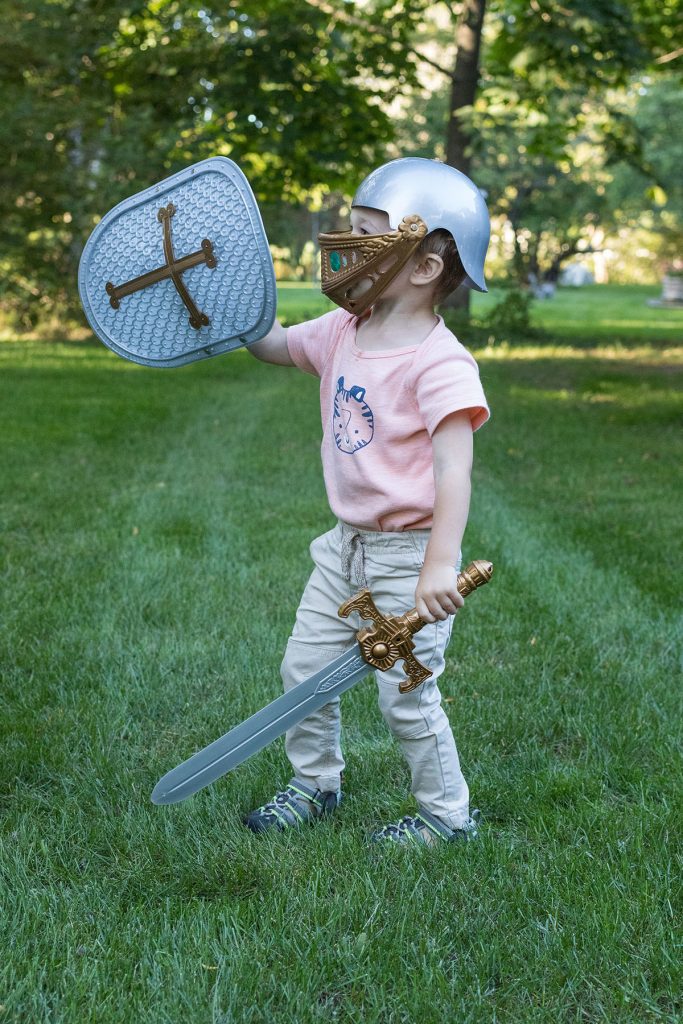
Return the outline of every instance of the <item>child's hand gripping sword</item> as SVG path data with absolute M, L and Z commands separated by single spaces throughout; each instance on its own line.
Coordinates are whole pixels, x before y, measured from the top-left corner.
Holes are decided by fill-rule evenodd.
M 269 744 L 291 727 L 351 687 L 368 673 L 370 667 L 386 671 L 402 658 L 408 678 L 399 685 L 400 692 L 408 692 L 426 680 L 432 674 L 414 657 L 412 636 L 426 624 L 415 608 L 399 616 L 386 616 L 376 608 L 369 590 L 365 589 L 339 607 L 339 616 L 346 617 L 355 610 L 363 617 L 374 621 L 372 626 L 363 628 L 357 633 L 358 642 L 316 674 L 286 692 L 249 718 L 163 776 L 153 790 L 151 797 L 154 804 L 169 804 L 179 802 L 211 783 Z M 478 560 L 471 563 L 457 577 L 457 590 L 464 597 L 490 580 L 494 568 L 490 562 Z

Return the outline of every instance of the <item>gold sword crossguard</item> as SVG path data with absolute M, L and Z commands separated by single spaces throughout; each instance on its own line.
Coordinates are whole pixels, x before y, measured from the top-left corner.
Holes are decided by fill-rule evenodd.
M 338 613 L 341 617 L 346 617 L 355 610 L 364 618 L 373 620 L 374 626 L 360 628 L 357 638 L 364 659 L 373 667 L 383 671 L 389 669 L 399 660 L 403 660 L 407 676 L 398 686 L 401 693 L 409 692 L 426 680 L 432 673 L 416 659 L 413 653 L 415 645 L 411 637 L 427 624 L 420 616 L 415 608 L 399 616 L 384 615 L 376 608 L 370 591 L 366 588 L 340 606 Z M 490 580 L 493 572 L 492 562 L 477 560 L 470 563 L 457 577 L 457 590 L 464 597 Z

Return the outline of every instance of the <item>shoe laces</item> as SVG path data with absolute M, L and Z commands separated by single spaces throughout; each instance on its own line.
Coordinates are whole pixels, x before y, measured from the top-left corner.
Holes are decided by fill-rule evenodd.
M 389 824 L 380 829 L 377 835 L 385 838 L 397 840 L 401 839 L 405 837 L 416 838 L 416 833 L 425 830 L 426 826 L 422 820 L 418 818 L 407 815 L 400 819 L 396 824 Z
M 265 816 L 277 817 L 277 809 L 285 806 L 291 801 L 299 802 L 306 799 L 292 787 L 288 786 L 282 791 L 276 793 L 272 800 L 258 808 L 258 813 Z M 307 802 L 312 803 L 312 801 Z
M 479 817 L 479 812 L 475 811 L 460 828 L 449 831 L 451 832 L 438 831 L 420 816 L 405 815 L 399 822 L 385 826 L 375 834 L 375 839 L 385 839 L 396 842 L 420 840 L 426 844 L 430 844 L 441 839 L 448 841 L 474 838 L 478 835 L 477 825 Z

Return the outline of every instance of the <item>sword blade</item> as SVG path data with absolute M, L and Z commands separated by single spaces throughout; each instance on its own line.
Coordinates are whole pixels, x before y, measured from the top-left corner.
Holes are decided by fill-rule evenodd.
M 180 802 L 211 783 L 240 764 L 276 739 L 292 726 L 326 704 L 374 670 L 364 659 L 359 644 L 355 645 L 309 679 L 296 686 L 164 775 L 153 789 L 151 799 L 154 804 L 160 805 Z

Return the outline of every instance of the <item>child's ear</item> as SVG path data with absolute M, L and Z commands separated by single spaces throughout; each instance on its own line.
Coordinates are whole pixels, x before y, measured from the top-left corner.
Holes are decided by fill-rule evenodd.
M 435 284 L 444 269 L 444 263 L 442 257 L 435 253 L 429 253 L 419 257 L 414 266 L 410 278 L 410 282 L 417 285 L 426 285 Z

